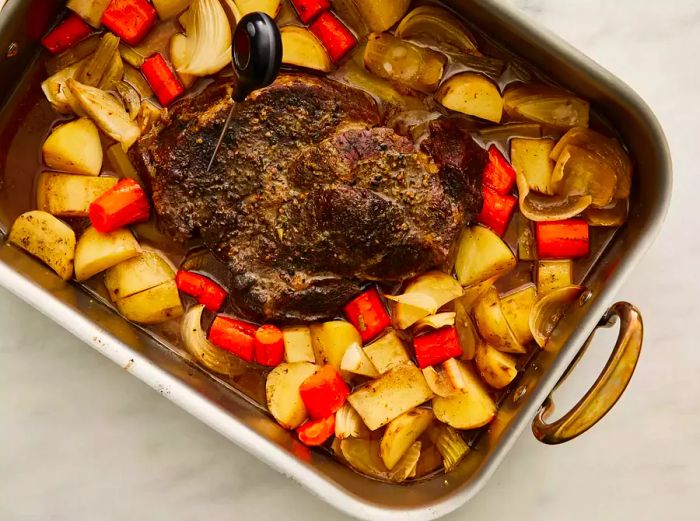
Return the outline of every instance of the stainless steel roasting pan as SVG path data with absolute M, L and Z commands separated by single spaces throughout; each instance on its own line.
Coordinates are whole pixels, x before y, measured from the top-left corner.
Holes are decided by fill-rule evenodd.
M 662 130 L 649 108 L 630 88 L 575 49 L 499 0 L 452 0 L 446 4 L 558 82 L 585 97 L 616 127 L 634 159 L 636 170 L 630 216 L 584 280 L 590 296 L 558 325 L 550 351 L 543 351 L 521 377 L 515 390 L 502 404 L 497 419 L 480 438 L 472 453 L 456 471 L 401 487 L 364 478 L 320 452 L 309 451 L 247 399 L 142 330 L 129 323 L 77 285 L 61 281 L 53 272 L 17 249 L 5 244 L 0 247 L 0 283 L 119 365 L 240 446 L 344 512 L 359 518 L 381 520 L 423 520 L 437 518 L 461 506 L 481 488 L 523 430 L 531 423 L 534 434 L 544 443 L 560 443 L 580 434 L 601 418 L 621 395 L 634 370 L 642 342 L 642 323 L 638 311 L 628 303 L 613 303 L 616 292 L 659 231 L 670 201 L 672 179 L 670 154 Z M 17 101 L 31 78 L 40 48 L 38 40 L 63 7 L 58 0 L 9 0 L 0 13 L 0 130 L 7 140 L 13 130 L 8 127 L 23 108 Z M 595 328 L 619 316 L 620 335 L 602 375 L 574 408 L 555 423 L 546 422 L 553 405 L 549 395 L 583 352 Z M 2 156 L 0 195 L 15 188 L 5 181 L 6 158 Z M 10 223 L 2 222 L 4 232 Z

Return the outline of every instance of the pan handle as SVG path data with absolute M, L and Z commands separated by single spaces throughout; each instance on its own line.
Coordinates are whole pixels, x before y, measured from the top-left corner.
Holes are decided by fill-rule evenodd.
M 619 316 L 620 322 L 620 332 L 613 351 L 602 372 L 594 384 L 580 401 L 568 412 L 558 420 L 552 423 L 545 422 L 555 409 L 551 393 L 540 408 L 532 424 L 533 433 L 538 440 L 547 444 L 559 444 L 570 440 L 583 433 L 594 425 L 613 407 L 627 387 L 634 371 L 640 354 L 643 337 L 643 324 L 641 314 L 635 306 L 626 302 L 619 302 L 610 307 L 597 327 L 611 327 Z M 589 346 L 594 335 L 595 331 L 588 338 L 579 352 L 555 387 L 553 391 L 568 377 Z

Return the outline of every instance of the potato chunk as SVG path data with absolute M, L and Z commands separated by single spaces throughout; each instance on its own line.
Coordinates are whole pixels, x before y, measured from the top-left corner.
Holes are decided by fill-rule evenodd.
M 363 349 L 365 353 L 379 373 L 384 374 L 392 368 L 410 361 L 410 359 L 402 341 L 394 330 L 389 332 L 373 342 Z
M 554 194 L 552 183 L 552 175 L 554 167 L 554 161 L 550 160 L 550 155 L 554 147 L 554 140 L 546 138 L 540 139 L 533 139 L 515 138 L 510 141 L 511 158 L 512 164 L 517 173 L 521 174 L 526 178 L 531 190 L 550 195 Z
M 141 324 L 155 324 L 179 317 L 184 313 L 175 281 L 171 280 L 152 288 L 115 301 L 115 305 L 122 315 L 132 321 Z
M 48 212 L 55 216 L 68 217 L 87 217 L 90 203 L 100 195 L 114 186 L 119 180 L 113 177 L 90 177 L 82 175 L 77 175 L 49 172 L 45 172 L 39 175 L 37 183 L 37 206 L 39 210 Z
M 75 274 L 78 281 L 86 280 L 98 273 L 114 266 L 141 253 L 139 244 L 134 237 L 131 231 L 125 228 L 119 229 L 109 233 L 101 233 L 90 226 L 78 240 L 75 253 Z
M 413 444 L 432 423 L 434 416 L 433 412 L 429 409 L 421 408 L 417 408 L 399 416 L 390 422 L 380 442 L 380 455 L 384 463 L 389 470 L 393 469 L 400 459 Z
M 166 282 L 174 280 L 175 273 L 168 263 L 158 254 L 145 250 L 141 255 L 131 258 L 108 269 L 105 274 L 105 285 L 112 301 L 130 296 L 155 287 Z
M 482 226 L 472 226 L 465 229 L 460 238 L 459 242 L 455 268 L 459 282 L 464 286 L 470 286 L 504 274 L 514 268 L 517 262 L 513 253 L 508 246 L 497 234 Z
M 394 0 L 386 2 L 380 2 L 376 0 L 355 0 L 355 4 L 364 19 L 372 31 L 379 32 L 385 31 L 391 27 L 402 18 L 407 11 L 410 4 L 410 0 Z
M 501 122 L 503 107 L 503 100 L 497 86 L 485 77 L 477 73 L 465 72 L 451 77 L 444 82 L 436 94 L 436 98 L 445 108 L 491 121 L 497 123 Z
M 39 211 L 30 211 L 19 216 L 13 224 L 9 234 L 9 241 L 40 259 L 50 267 L 64 280 L 70 279 L 73 273 L 76 240 L 74 231 L 70 227 L 47 212 Z
M 517 374 L 516 362 L 512 356 L 501 352 L 486 343 L 481 343 L 477 348 L 475 362 L 478 371 L 482 378 L 487 384 L 496 389 L 500 389 L 505 387 L 511 383 Z
M 95 176 L 99 175 L 102 165 L 103 153 L 98 130 L 94 123 L 86 118 L 82 118 L 63 124 L 55 128 L 43 144 L 42 149 L 44 161 L 49 168 L 70 173 Z
M 347 349 L 353 345 L 362 346 L 362 341 L 360 335 L 356 328 L 348 322 L 339 320 L 337 321 L 331 321 L 319 324 L 313 324 L 310 326 L 313 349 L 317 364 L 322 365 L 329 364 L 337 370 L 340 370 L 343 357 Z
M 496 405 L 478 378 L 463 362 L 459 362 L 465 386 L 461 393 L 448 397 L 435 397 L 432 402 L 434 414 L 437 419 L 457 429 L 472 429 L 484 426 L 493 420 L 496 412 Z
M 377 379 L 353 392 L 347 399 L 362 418 L 370 430 L 375 430 L 402 414 L 429 400 L 433 395 L 421 371 L 411 363 L 406 363 L 392 369 Z
M 285 26 L 280 31 L 282 39 L 283 54 L 282 63 L 320 71 L 327 72 L 331 70 L 332 64 L 329 55 L 318 39 L 306 28 L 294 26 Z
M 305 362 L 297 362 L 295 363 L 282 363 L 269 373 L 266 382 L 266 397 L 269 411 L 281 426 L 287 429 L 294 429 L 303 423 L 307 416 L 307 412 L 299 391 L 300 385 L 320 368 L 316 365 Z

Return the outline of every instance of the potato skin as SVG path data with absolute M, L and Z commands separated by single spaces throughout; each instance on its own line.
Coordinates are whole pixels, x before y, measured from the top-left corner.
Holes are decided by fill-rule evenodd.
M 50 267 L 64 280 L 68 280 L 73 276 L 76 241 L 75 233 L 69 226 L 47 212 L 37 210 L 24 213 L 17 218 L 13 224 L 8 237 L 9 241 L 23 249 L 41 260 Z
M 50 172 L 43 172 L 39 177 L 37 183 L 37 208 L 60 217 L 87 217 L 89 206 L 97 197 L 114 186 L 119 179 L 112 177 L 98 177 Z
M 50 168 L 61 171 L 76 174 L 94 176 L 99 175 L 102 166 L 103 156 L 102 146 L 97 128 L 93 122 L 85 117 L 57 126 L 43 144 L 42 149 L 44 161 Z
M 128 319 L 139 324 L 157 324 L 183 315 L 184 313 L 175 281 L 172 280 L 149 289 L 115 301 L 116 308 Z
M 140 247 L 130 230 L 124 228 L 108 233 L 101 233 L 90 226 L 78 240 L 75 253 L 75 270 L 76 280 L 81 281 L 85 280 L 141 253 Z

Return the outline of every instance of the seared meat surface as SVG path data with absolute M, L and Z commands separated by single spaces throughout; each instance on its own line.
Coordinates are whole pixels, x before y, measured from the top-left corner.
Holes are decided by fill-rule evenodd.
M 340 308 L 359 292 L 367 281 L 400 281 L 446 263 L 461 228 L 480 208 L 480 177 L 486 153 L 457 128 L 437 124 L 419 152 L 410 140 L 382 126 L 376 103 L 363 92 L 326 79 L 303 75 L 282 75 L 272 86 L 258 91 L 234 108 L 233 118 L 211 171 L 205 171 L 231 105 L 229 84 L 218 84 L 175 106 L 163 124 L 142 138 L 130 155 L 150 186 L 155 209 L 165 231 L 182 240 L 198 235 L 231 272 L 231 284 L 238 301 L 262 319 L 313 320 L 337 316 Z

